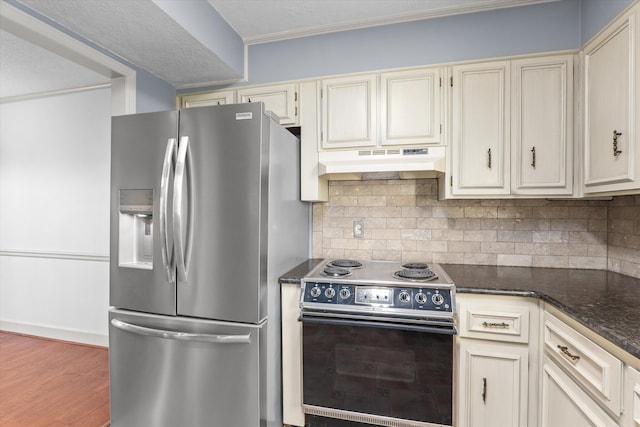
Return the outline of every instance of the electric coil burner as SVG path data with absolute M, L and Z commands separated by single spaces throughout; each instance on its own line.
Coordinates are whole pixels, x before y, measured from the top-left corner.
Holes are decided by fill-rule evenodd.
M 455 285 L 440 265 L 419 262 L 405 263 L 339 259 L 322 262 L 302 279 L 300 304 L 303 335 L 303 405 L 309 427 L 350 425 L 353 421 L 393 427 L 439 427 L 452 425 L 453 401 L 453 354 L 456 323 Z M 385 390 L 373 399 L 367 397 L 370 390 Z

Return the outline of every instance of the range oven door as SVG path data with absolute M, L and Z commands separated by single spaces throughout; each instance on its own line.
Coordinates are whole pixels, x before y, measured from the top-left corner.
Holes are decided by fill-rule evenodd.
M 327 417 L 386 426 L 451 426 L 453 406 L 453 356 L 455 331 L 422 331 L 398 329 L 390 327 L 376 327 L 373 322 L 365 326 L 360 322 L 307 317 L 303 316 L 303 404 L 310 427 L 340 424 L 327 422 Z

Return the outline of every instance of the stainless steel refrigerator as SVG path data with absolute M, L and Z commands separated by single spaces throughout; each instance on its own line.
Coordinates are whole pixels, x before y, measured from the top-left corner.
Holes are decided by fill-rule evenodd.
M 279 276 L 309 256 L 309 205 L 300 201 L 299 140 L 273 120 L 260 102 L 114 117 L 112 122 L 110 284 L 109 343 L 111 403 L 111 426 L 282 427 L 281 378 L 280 302 Z

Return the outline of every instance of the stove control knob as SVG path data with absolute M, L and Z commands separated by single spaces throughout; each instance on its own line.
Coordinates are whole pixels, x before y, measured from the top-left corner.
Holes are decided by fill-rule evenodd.
M 399 293 L 398 298 L 401 303 L 409 303 L 411 298 L 410 294 L 407 291 L 403 291 Z
M 327 298 L 333 298 L 336 294 L 336 292 L 334 288 L 327 288 L 324 293 Z
M 427 299 L 427 297 L 424 293 L 420 292 L 415 295 L 415 300 L 418 304 L 422 305 L 426 303 Z
M 437 306 L 439 306 L 443 304 L 444 302 L 444 298 L 442 294 L 433 294 L 431 300 L 432 298 L 432 302 Z
M 351 291 L 347 288 L 341 288 L 339 292 L 340 297 L 344 300 L 344 299 L 348 299 L 351 295 Z
M 313 298 L 317 298 L 321 294 L 321 290 L 319 287 L 315 286 L 310 290 L 310 294 Z

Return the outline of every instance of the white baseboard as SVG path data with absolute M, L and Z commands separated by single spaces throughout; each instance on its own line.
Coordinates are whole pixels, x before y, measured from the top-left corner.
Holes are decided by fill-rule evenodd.
M 23 323 L 13 322 L 0 320 L 0 330 L 49 338 L 60 340 L 92 345 L 108 347 L 108 335 L 104 335 L 74 330 L 57 328 L 48 326 Z

